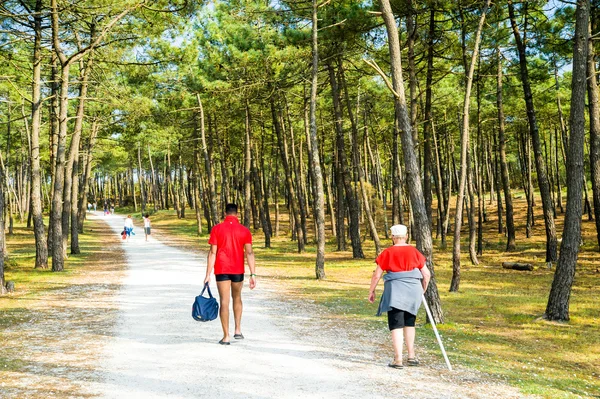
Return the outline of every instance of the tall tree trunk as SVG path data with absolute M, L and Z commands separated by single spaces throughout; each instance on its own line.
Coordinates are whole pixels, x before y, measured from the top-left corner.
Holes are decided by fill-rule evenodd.
M 273 123 L 280 151 L 281 160 L 284 168 L 286 186 L 290 200 L 290 223 L 293 223 L 297 239 L 298 252 L 302 254 L 305 250 L 305 245 L 298 206 L 295 187 L 294 189 L 292 174 L 292 168 L 289 162 L 289 157 L 285 133 L 282 128 L 280 119 L 275 104 L 275 99 L 271 95 L 270 102 Z
M 506 145 L 503 103 L 503 86 L 502 55 L 498 47 L 497 50 L 498 62 L 497 71 L 497 103 L 498 125 L 498 134 L 501 174 L 506 212 L 507 242 L 506 251 L 512 251 L 516 249 L 515 235 L 514 214 L 507 159 L 506 158 Z
M 289 154 L 291 155 L 290 161 L 293 173 L 296 191 L 297 205 L 298 205 L 297 210 L 300 216 L 300 227 L 302 231 L 302 237 L 304 241 L 304 244 L 307 244 L 307 233 L 306 210 L 305 196 L 304 194 L 302 176 L 302 166 L 299 165 L 298 158 L 296 154 L 296 150 L 295 135 L 289 109 L 287 98 L 284 95 L 285 107 L 285 111 L 287 118 L 287 122 L 290 134 L 290 138 L 291 150 Z M 284 126 L 283 122 L 281 126 Z M 283 114 L 282 119 L 283 121 Z
M 477 226 L 475 219 L 475 204 L 472 161 L 471 158 L 473 158 L 471 150 L 467 157 L 467 189 L 469 206 L 468 213 L 469 235 L 469 253 L 471 262 L 474 266 L 480 264 L 477 258 L 476 243 Z
M 433 319 L 439 323 L 443 322 L 443 314 L 436 282 L 432 257 L 432 243 L 431 232 L 424 201 L 418 164 L 413 142 L 410 122 L 407 111 L 403 80 L 400 45 L 396 23 L 389 0 L 380 0 L 380 5 L 387 32 L 391 63 L 392 81 L 395 99 L 395 110 L 397 122 L 402 131 L 401 137 L 403 145 L 407 184 L 413 210 L 416 228 L 415 236 L 418 249 L 426 256 L 428 266 L 431 271 L 432 277 L 427 291 L 425 295 L 431 309 Z
M 195 122 L 194 158 L 193 168 L 194 174 L 194 194 L 195 204 L 194 208 L 196 217 L 197 235 L 202 236 L 202 216 L 200 206 L 202 201 L 201 190 L 202 181 L 201 183 L 200 166 L 201 162 L 200 157 L 200 148 L 201 132 L 204 128 L 204 118 L 199 116 L 199 112 L 195 115 L 194 122 Z
M 42 52 L 41 46 L 42 32 L 42 17 L 41 13 L 43 6 L 43 0 L 36 0 L 34 20 L 34 30 L 35 34 L 33 60 L 32 103 L 31 142 L 30 166 L 31 174 L 31 211 L 33 219 L 36 250 L 35 268 L 40 268 L 44 269 L 48 268 L 48 246 L 43 217 L 43 211 L 41 191 L 40 144 L 41 116 L 41 74 Z M 0 286 L 3 282 L 4 281 L 0 281 Z
M 69 216 L 71 220 L 70 226 L 71 230 L 71 254 L 80 254 L 79 241 L 78 219 L 79 187 L 79 155 L 77 155 L 74 160 L 72 170 L 71 204 L 70 214 Z M 79 153 L 79 149 L 77 152 Z
M 205 173 L 207 174 L 208 184 L 208 188 L 207 192 L 210 209 L 210 217 L 213 221 L 208 221 L 209 227 L 211 227 L 219 223 L 219 219 L 216 201 L 216 186 L 213 168 L 207 146 L 205 130 L 203 105 L 199 94 L 196 95 L 200 115 L 200 129 L 202 144 L 202 150 L 204 158 L 205 168 Z
M 52 246 L 52 271 L 60 271 L 64 270 L 64 260 L 65 256 L 64 251 L 62 227 L 63 195 L 64 191 L 65 169 L 65 163 L 67 119 L 68 97 L 69 75 L 70 65 L 64 65 L 62 69 L 61 76 L 60 104 L 59 121 L 59 131 L 57 148 L 55 174 L 52 207 L 52 221 L 53 225 L 52 230 L 53 235 Z
M 403 215 L 402 200 L 401 187 L 402 183 L 400 170 L 395 166 L 400 163 L 399 142 L 400 131 L 398 125 L 398 121 L 395 119 L 393 132 L 392 153 L 392 157 L 390 165 L 392 184 L 392 224 L 395 225 L 399 223 L 403 223 Z
M 148 154 L 150 166 L 152 190 L 148 190 L 152 193 L 153 197 L 153 210 L 156 211 L 157 209 L 158 193 L 157 186 L 156 175 L 152 158 L 151 149 L 149 144 L 148 146 Z
M 246 99 L 245 114 L 245 164 L 244 173 L 244 190 L 243 223 L 246 227 L 250 228 L 251 208 L 251 164 L 252 160 L 251 149 L 251 140 L 250 111 L 248 102 Z
M 429 21 L 429 27 L 427 43 L 427 66 L 426 83 L 425 106 L 425 120 L 423 132 L 424 139 L 423 166 L 425 204 L 429 222 L 432 226 L 432 193 L 431 180 L 432 158 L 432 139 L 433 125 L 432 102 L 432 94 L 434 62 L 435 11 L 435 7 L 431 7 Z M 438 198 L 438 205 L 441 201 L 440 190 L 437 190 Z M 441 185 L 437 184 L 436 188 Z
M 587 78 L 589 17 L 589 0 L 578 0 L 577 3 L 573 58 L 573 74 L 571 88 L 570 133 L 567 157 L 567 203 L 564 226 L 559 258 L 546 310 L 545 317 L 550 320 L 569 321 L 569 303 L 572 285 L 574 280 L 577 260 L 581 238 L 582 196 L 582 190 L 584 167 L 585 109 L 586 82 Z
M 368 196 L 368 191 L 366 185 L 366 175 L 361 163 L 359 163 L 359 177 L 360 189 L 367 219 L 369 226 L 371 235 L 373 239 L 375 246 L 377 256 L 382 250 L 382 248 L 379 236 L 377 230 L 375 218 L 371 209 L 370 202 Z M 368 139 L 368 127 L 366 123 L 366 112 L 365 110 L 364 121 L 364 135 L 365 139 Z
M 83 185 L 82 190 L 82 195 L 79 202 L 78 211 L 79 211 L 77 224 L 79 233 L 83 233 L 83 226 L 86 215 L 86 208 L 88 201 L 88 192 L 90 189 L 90 183 L 92 166 L 93 156 L 93 150 L 100 125 L 95 118 L 92 123 L 90 136 L 87 148 L 86 163 L 82 181 Z
M 336 235 L 337 243 L 337 251 L 345 251 L 347 247 L 346 238 L 345 213 L 346 206 L 345 202 L 344 193 L 343 174 L 342 170 L 343 166 L 341 164 L 337 147 L 334 147 L 334 153 L 335 163 L 334 161 L 335 170 L 336 206 L 336 223 L 337 231 Z
M 508 0 L 508 4 L 510 20 L 519 56 L 520 71 L 526 106 L 530 132 L 535 156 L 536 169 L 543 209 L 547 241 L 546 246 L 546 262 L 550 263 L 556 261 L 557 257 L 557 240 L 550 189 L 545 167 L 535 110 L 533 100 L 532 90 L 530 85 L 525 46 L 521 37 L 516 21 L 513 4 L 512 0 Z
M 317 280 L 326 278 L 324 267 L 325 257 L 325 227 L 324 204 L 323 175 L 321 168 L 321 162 L 319 156 L 319 147 L 316 117 L 317 90 L 318 88 L 318 65 L 319 61 L 318 46 L 318 31 L 317 0 L 312 0 L 312 58 L 311 81 L 310 104 L 309 119 L 310 117 L 308 142 L 310 142 L 309 152 L 311 176 L 313 185 L 317 245 L 317 251 L 315 265 L 315 272 Z
M 568 145 L 568 134 L 566 124 L 564 120 L 563 112 L 562 107 L 560 96 L 560 88 L 558 72 L 558 67 L 556 57 L 553 57 L 554 69 L 554 73 L 556 93 L 556 99 L 559 122 L 561 132 L 562 144 L 562 150 L 563 162 L 567 163 L 566 162 L 566 153 Z
M 179 207 L 180 213 L 180 217 L 185 220 L 185 212 L 187 196 L 186 194 L 185 187 L 184 169 L 182 159 L 182 151 L 181 142 L 180 140 L 178 151 L 178 165 L 179 187 L 179 195 L 180 203 Z
M 59 107 L 60 79 L 58 69 L 58 57 L 53 50 L 51 58 L 51 71 L 50 80 L 51 96 L 52 98 L 50 102 L 50 147 L 50 174 L 51 186 L 49 190 L 49 195 L 50 207 L 52 208 L 54 193 L 54 189 L 56 170 L 56 157 L 58 144 L 59 130 Z M 53 252 L 53 214 L 51 210 L 49 215 L 48 230 L 48 250 L 50 256 Z
M 462 130 L 461 134 L 460 177 L 459 181 L 455 218 L 453 251 L 453 273 L 450 287 L 450 291 L 454 292 L 458 291 L 460 283 L 460 237 L 463 214 L 463 205 L 466 185 L 467 183 L 467 157 L 469 150 L 469 128 L 470 98 L 473 80 L 473 76 L 478 55 L 481 36 L 486 15 L 490 4 L 490 0 L 486 0 L 482 10 L 476 35 L 474 47 L 469 68 L 467 72 L 466 81 L 466 87 L 464 100 Z
M 593 41 L 589 39 L 588 48 L 588 58 L 587 63 L 588 73 L 587 86 L 590 122 L 590 149 L 589 153 L 591 174 L 592 192 L 594 208 L 596 229 L 596 236 L 599 250 L 600 248 L 600 92 L 598 86 L 595 59 L 595 52 L 593 46 Z
M 77 219 L 78 211 L 79 186 L 78 175 L 80 142 L 88 90 L 89 76 L 93 61 L 91 53 L 87 62 L 80 61 L 80 74 L 79 101 L 69 153 L 65 174 L 65 183 L 63 211 L 63 244 L 66 250 L 68 235 L 68 229 L 71 228 L 71 254 L 80 254 Z M 94 39 L 95 33 L 95 29 L 93 23 L 90 36 Z
M 135 186 L 134 179 L 134 175 L 133 168 L 130 163 L 129 170 L 129 172 L 131 189 L 134 205 L 134 211 L 137 212 L 137 202 Z M 96 197 L 96 202 L 98 197 L 98 196 L 94 196 Z
M 4 188 L 4 171 L 2 166 L 0 163 L 0 295 L 7 292 L 6 288 L 5 273 L 5 250 L 4 252 L 6 236 L 5 235 L 5 205 Z
M 437 228 L 441 237 L 441 244 L 442 248 L 446 248 L 446 230 L 443 222 L 446 216 L 447 210 L 445 206 L 444 185 L 444 181 L 442 171 L 441 151 L 438 145 L 437 135 L 432 122 L 431 124 L 432 130 L 429 137 L 433 140 L 435 155 L 435 186 L 436 190 L 438 214 L 437 219 Z
M 258 150 L 256 144 L 255 144 L 253 149 L 254 155 L 251 155 L 251 175 L 253 179 L 254 195 L 256 201 L 257 207 L 257 212 L 260 220 L 260 224 L 264 234 L 265 240 L 265 248 L 270 248 L 270 230 L 269 225 L 267 219 L 268 214 L 265 214 L 263 207 L 262 209 L 263 197 L 260 175 L 257 164 L 256 160 L 259 156 Z
M 139 142 L 138 143 L 138 149 L 137 153 L 138 163 L 138 176 L 140 191 L 141 209 L 142 213 L 146 213 L 146 201 L 147 199 L 145 191 L 144 178 L 143 176 L 144 174 L 142 167 L 141 156 L 141 146 Z
M 360 236 L 359 225 L 359 206 L 350 181 L 350 174 L 347 167 L 348 164 L 346 159 L 345 140 L 342 122 L 343 119 L 337 79 L 333 67 L 329 66 L 329 74 L 335 115 L 336 139 L 339 162 L 342 176 L 342 182 L 344 189 L 345 196 L 349 210 L 349 230 L 354 259 L 360 259 L 364 258 Z

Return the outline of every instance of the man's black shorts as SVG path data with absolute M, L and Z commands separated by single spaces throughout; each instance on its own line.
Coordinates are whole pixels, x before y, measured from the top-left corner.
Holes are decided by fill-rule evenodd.
M 222 281 L 230 281 L 234 283 L 244 282 L 244 275 L 243 273 L 241 274 L 215 274 L 215 278 L 217 282 Z
M 405 327 L 414 327 L 416 320 L 416 316 L 408 312 L 396 309 L 397 308 L 392 308 L 392 310 L 388 311 L 388 322 L 389 330 L 391 331 L 395 329 L 399 329 Z

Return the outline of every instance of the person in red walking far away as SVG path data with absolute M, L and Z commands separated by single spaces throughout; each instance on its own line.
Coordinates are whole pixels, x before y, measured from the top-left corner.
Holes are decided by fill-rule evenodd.
M 239 223 L 236 204 L 226 204 L 226 216 L 223 222 L 213 227 L 211 231 L 209 240 L 210 248 L 206 273 L 205 284 L 209 282 L 211 273 L 214 272 L 220 299 L 220 308 L 219 313 L 223 331 L 223 337 L 218 343 L 222 345 L 230 345 L 229 320 L 229 312 L 230 296 L 233 301 L 233 308 L 235 324 L 234 339 L 244 339 L 241 329 L 241 321 L 243 308 L 242 295 L 245 268 L 244 263 L 244 257 L 246 258 L 250 272 L 249 286 L 252 290 L 256 287 L 255 258 L 252 247 L 252 235 L 248 228 Z
M 407 237 L 407 227 L 403 225 L 395 225 L 391 227 L 392 240 L 394 245 L 384 250 L 375 261 L 377 265 L 372 277 L 368 301 L 373 304 L 375 297 L 375 290 L 384 272 L 384 289 L 379 306 L 377 316 L 387 311 L 388 319 L 388 325 L 391 332 L 394 352 L 394 360 L 388 366 L 398 369 L 403 368 L 402 358 L 403 338 L 406 342 L 408 355 L 407 364 L 411 366 L 417 366 L 419 362 L 416 357 L 414 348 L 416 315 L 421 304 L 423 294 L 427 288 L 431 275 L 426 265 L 426 257 L 415 248 L 406 243 Z

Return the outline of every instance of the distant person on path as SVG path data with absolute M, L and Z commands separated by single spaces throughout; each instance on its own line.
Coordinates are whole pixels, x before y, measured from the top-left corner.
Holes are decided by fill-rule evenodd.
M 114 202 L 112 202 L 110 208 L 110 213 L 113 214 L 115 213 L 115 206 Z
M 93 203 L 94 211 L 95 213 L 97 210 L 97 203 L 95 202 Z
M 148 236 L 152 235 L 151 234 L 151 224 L 150 220 L 149 215 L 147 212 L 143 218 L 144 224 L 145 241 L 148 241 Z
M 220 298 L 220 316 L 223 332 L 223 337 L 218 343 L 222 345 L 230 345 L 229 322 L 229 314 L 230 296 L 233 300 L 233 308 L 235 324 L 234 339 L 244 339 L 241 329 L 241 322 L 243 307 L 241 294 L 243 286 L 245 268 L 244 267 L 244 257 L 245 255 L 250 271 L 249 289 L 254 289 L 256 285 L 255 259 L 252 247 L 252 236 L 250 230 L 238 222 L 237 204 L 226 204 L 226 216 L 223 222 L 213 227 L 209 239 L 210 249 L 206 274 L 205 283 L 210 282 L 210 274 L 214 271 Z
M 92 207 L 92 204 L 88 202 L 87 207 L 88 212 L 90 212 Z
M 108 206 L 107 202 L 105 200 L 103 209 L 104 215 L 105 216 L 109 213 Z
M 431 275 L 426 265 L 426 258 L 415 248 L 406 243 L 407 237 L 407 227 L 403 225 L 395 225 L 391 227 L 392 240 L 394 245 L 384 250 L 376 259 L 377 267 L 373 273 L 368 300 L 372 304 L 375 299 L 375 290 L 384 272 L 384 289 L 379 306 L 377 316 L 387 311 L 388 319 L 388 325 L 391 332 L 394 351 L 394 360 L 388 366 L 399 369 L 403 367 L 402 358 L 403 338 L 406 342 L 408 354 L 407 365 L 416 367 L 419 363 L 416 357 L 414 348 L 416 315 L 421 304 L 423 294 L 427 288 Z
M 133 224 L 132 216 L 130 215 L 129 214 L 125 220 L 124 227 L 124 228 L 126 235 L 127 236 L 126 241 L 129 241 L 130 236 L 133 234 L 134 225 Z

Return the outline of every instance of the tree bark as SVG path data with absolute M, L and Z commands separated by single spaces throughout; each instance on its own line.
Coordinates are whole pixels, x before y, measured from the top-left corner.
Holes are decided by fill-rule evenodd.
M 595 61 L 595 52 L 593 46 L 593 41 L 589 39 L 588 48 L 588 58 L 587 63 L 588 73 L 587 86 L 590 122 L 590 152 L 589 150 L 592 190 L 592 194 L 594 207 L 596 231 L 596 235 L 599 251 L 600 249 L 600 92 L 598 87 L 596 66 Z
M 200 173 L 200 166 L 201 162 L 200 157 L 200 149 L 201 131 L 204 127 L 204 118 L 199 115 L 200 114 L 199 109 L 194 118 L 195 125 L 194 156 L 193 171 L 194 169 L 194 191 L 196 223 L 198 236 L 202 236 L 202 216 L 200 207 L 201 201 L 201 185 L 202 185 Z
M 350 175 L 347 165 L 345 146 L 345 138 L 342 123 L 343 119 L 338 84 L 333 67 L 330 64 L 328 68 L 331 87 L 335 118 L 336 138 L 336 142 L 338 154 L 339 164 L 342 179 L 341 184 L 343 185 L 345 196 L 349 210 L 349 230 L 353 254 L 353 259 L 360 259 L 364 258 L 360 236 L 359 225 L 359 206 L 350 181 Z
M 86 160 L 84 172 L 82 180 L 83 186 L 81 190 L 82 191 L 82 195 L 79 201 L 78 212 L 78 219 L 77 224 L 79 233 L 83 233 L 83 226 L 86 215 L 86 208 L 88 201 L 88 192 L 90 188 L 91 170 L 92 170 L 93 150 L 100 125 L 97 120 L 94 119 L 92 123 L 90 136 L 87 148 Z
M 429 21 L 429 26 L 427 46 L 427 65 L 426 82 L 425 105 L 425 118 L 423 130 L 424 147 L 423 156 L 423 166 L 424 182 L 423 186 L 425 199 L 425 204 L 429 222 L 432 226 L 432 189 L 431 185 L 432 153 L 433 119 L 432 108 L 433 84 L 434 54 L 435 18 L 435 7 L 431 7 Z M 438 209 L 441 202 L 440 190 L 437 189 L 440 185 L 436 183 L 437 194 L 438 196 Z M 444 212 L 440 209 L 440 214 Z
M 300 215 L 297 209 L 298 207 L 296 192 L 293 182 L 291 166 L 289 162 L 289 157 L 286 138 L 284 137 L 285 133 L 282 128 L 277 110 L 275 104 L 275 100 L 272 95 L 270 102 L 273 123 L 276 134 L 279 147 L 281 160 L 284 168 L 286 186 L 290 200 L 290 224 L 293 223 L 296 235 L 298 248 L 298 253 L 303 253 L 305 250 L 305 246 L 302 228 L 301 227 Z
M 251 166 L 252 160 L 251 145 L 251 138 L 250 113 L 248 101 L 246 99 L 245 114 L 245 164 L 244 173 L 244 189 L 243 224 L 248 228 L 250 228 L 251 209 Z
M 467 188 L 469 208 L 468 211 L 469 237 L 469 253 L 471 262 L 474 266 L 479 264 L 477 257 L 476 245 L 477 227 L 475 219 L 475 202 L 473 178 L 472 162 L 471 158 L 473 158 L 471 150 L 469 152 L 467 158 Z
M 302 175 L 302 166 L 299 164 L 296 152 L 295 132 L 294 131 L 289 110 L 289 105 L 287 100 L 284 96 L 286 118 L 288 127 L 290 134 L 290 143 L 291 151 L 289 152 L 291 164 L 291 170 L 293 174 L 296 192 L 297 204 L 298 205 L 297 210 L 300 216 L 300 227 L 302 231 L 302 236 L 305 245 L 308 243 L 307 238 L 307 225 L 306 206 Z M 285 135 L 284 137 L 284 143 L 287 148 Z M 283 122 L 281 126 L 285 126 Z
M 546 262 L 554 262 L 557 258 L 557 240 L 550 189 L 546 172 L 542 150 L 532 92 L 530 85 L 525 46 L 521 37 L 516 21 L 513 4 L 512 0 L 508 0 L 508 4 L 510 20 L 519 56 L 520 72 L 525 99 L 530 132 L 535 156 L 536 169 L 543 209 L 547 241 L 546 246 Z
M 79 254 L 78 227 L 77 223 L 79 190 L 79 184 L 78 175 L 80 142 L 88 90 L 89 74 L 94 60 L 91 53 L 86 64 L 80 59 L 81 77 L 79 92 L 79 101 L 71 143 L 65 174 L 65 199 L 63 207 L 63 245 L 67 245 L 69 222 L 70 218 L 71 238 L 71 254 Z M 94 25 L 92 25 L 91 32 L 91 38 L 95 36 L 94 29 Z
M 497 67 L 497 101 L 498 127 L 498 134 L 501 174 L 506 212 L 507 242 L 506 251 L 512 251 L 516 249 L 515 235 L 514 214 L 507 159 L 506 158 L 506 145 L 503 102 L 503 84 L 502 55 L 497 47 L 498 64 Z
M 325 226 L 324 203 L 323 176 L 321 169 L 321 161 L 319 155 L 319 147 L 316 117 L 316 110 L 318 83 L 318 66 L 319 62 L 318 45 L 318 31 L 317 0 L 312 0 L 312 56 L 311 85 L 309 115 L 310 121 L 308 142 L 310 142 L 309 150 L 311 176 L 313 183 L 313 187 L 315 216 L 317 245 L 317 251 L 315 263 L 315 274 L 317 279 L 325 279 L 326 276 L 324 267 L 325 257 Z
M 569 301 L 574 278 L 581 237 L 582 197 L 583 181 L 581 177 L 584 171 L 585 104 L 587 73 L 586 69 L 588 61 L 589 5 L 589 0 L 577 0 L 576 19 L 573 58 L 573 74 L 571 88 L 570 133 L 567 155 L 567 202 L 564 226 L 559 258 L 548 301 L 545 316 L 548 320 L 569 321 Z
M 187 197 L 185 189 L 185 185 L 184 170 L 182 158 L 182 153 L 181 140 L 179 143 L 178 165 L 179 185 L 179 195 L 180 203 L 179 207 L 180 213 L 180 217 L 185 220 L 185 213 Z
M 460 232 L 462 223 L 464 198 L 467 181 L 467 157 L 469 150 L 469 132 L 470 98 L 473 80 L 473 76 L 478 55 L 481 36 L 486 15 L 490 4 L 490 0 L 486 0 L 482 10 L 476 35 L 474 47 L 469 68 L 467 72 L 466 81 L 466 87 L 464 99 L 463 116 L 461 137 L 460 174 L 458 189 L 454 231 L 453 254 L 453 273 L 450 287 L 450 291 L 454 292 L 458 291 L 460 283 Z
M 43 211 L 41 191 L 40 142 L 41 118 L 41 74 L 42 52 L 41 44 L 42 36 L 42 17 L 41 13 L 43 6 L 42 0 L 36 0 L 34 20 L 34 29 L 35 35 L 34 42 L 33 65 L 32 98 L 31 148 L 30 160 L 31 180 L 31 208 L 33 220 L 36 250 L 35 268 L 40 268 L 44 269 L 48 268 L 48 246 L 43 217 Z
M 7 292 L 6 288 L 5 273 L 5 250 L 4 252 L 6 236 L 5 235 L 5 207 L 4 186 L 5 182 L 4 169 L 0 162 L 0 295 Z
M 154 211 L 158 210 L 157 209 L 158 193 L 157 187 L 156 174 L 154 168 L 154 164 L 152 158 L 151 150 L 150 145 L 147 146 L 148 150 L 148 154 L 150 166 L 150 171 L 152 190 L 148 191 L 152 193 L 152 202 Z
M 336 235 L 337 245 L 337 251 L 345 251 L 347 247 L 346 238 L 345 213 L 346 207 L 344 195 L 343 173 L 338 150 L 336 145 L 334 148 L 334 156 L 335 160 L 334 164 L 335 168 L 334 175 L 335 175 L 336 201 L 336 212 L 335 214 L 337 231 Z
M 203 105 L 199 94 L 196 95 L 200 116 L 200 129 L 202 145 L 202 150 L 204 158 L 205 168 L 205 173 L 207 174 L 208 184 L 208 191 L 207 191 L 210 209 L 210 216 L 212 220 L 208 222 L 210 228 L 220 222 L 217 210 L 215 181 L 214 172 L 212 168 L 212 164 L 207 146 L 205 130 Z
M 425 295 L 431 310 L 433 319 L 439 323 L 443 322 L 443 314 L 436 282 L 432 254 L 432 239 L 423 197 L 419 168 L 412 138 L 411 125 L 407 110 L 402 73 L 401 51 L 396 23 L 389 0 L 380 0 L 380 6 L 387 31 L 392 73 L 392 82 L 394 91 L 396 120 L 402 131 L 401 137 L 403 146 L 407 183 L 415 220 L 416 232 L 415 236 L 418 249 L 427 257 L 427 265 L 431 271 L 432 277 L 427 291 Z
M 144 213 L 146 212 L 146 201 L 147 199 L 145 191 L 144 182 L 144 173 L 142 168 L 141 155 L 141 146 L 139 142 L 138 143 L 138 149 L 137 153 L 138 163 L 138 176 L 140 191 L 141 210 L 143 214 Z

